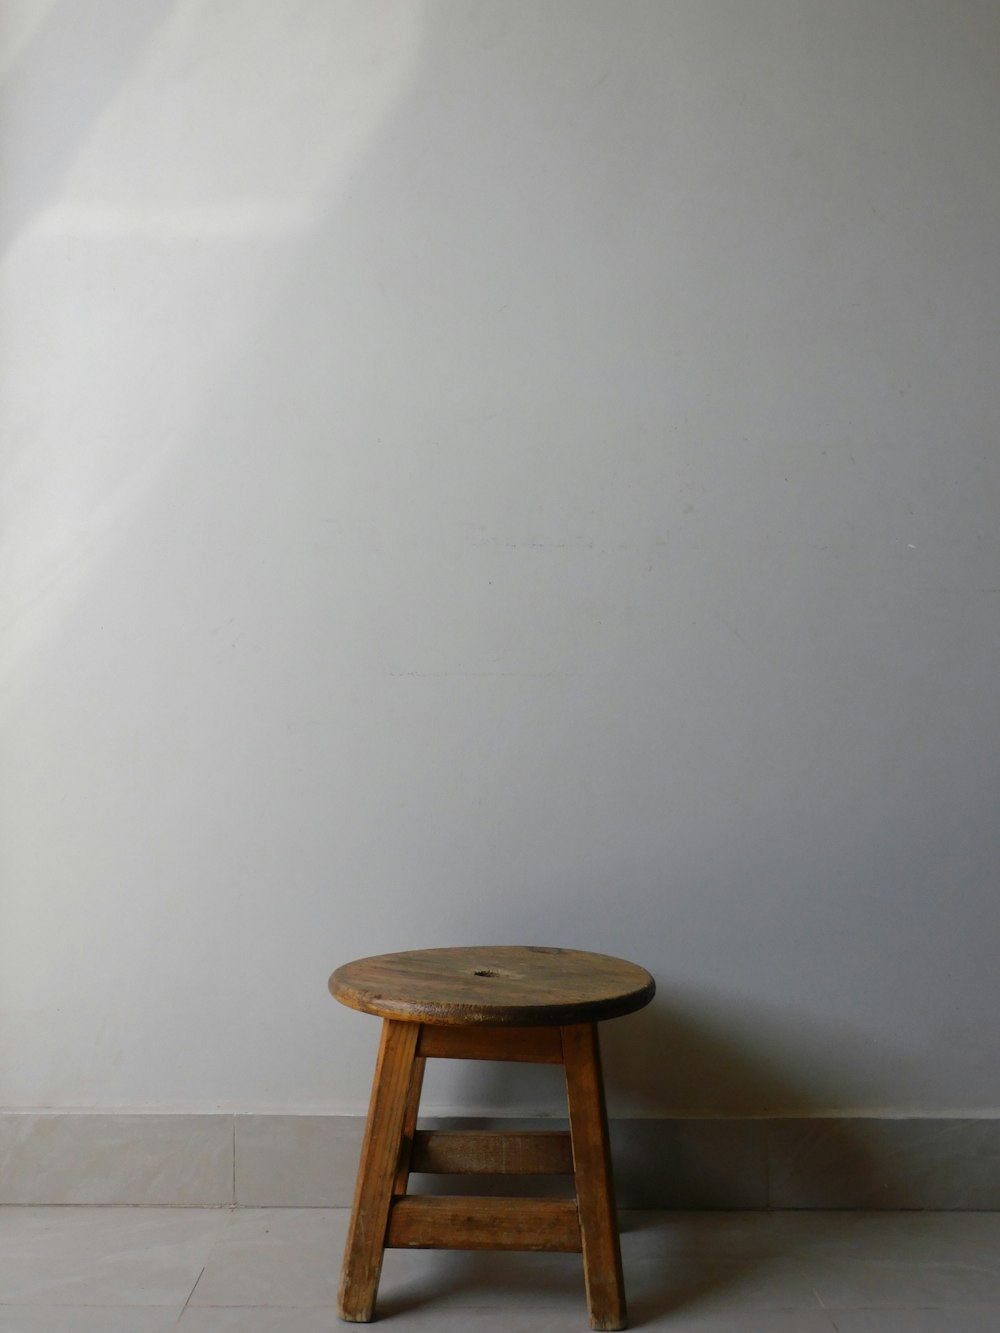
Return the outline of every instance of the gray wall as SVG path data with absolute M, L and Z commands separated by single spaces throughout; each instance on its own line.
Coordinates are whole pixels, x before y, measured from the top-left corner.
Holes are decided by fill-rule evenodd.
M 12 5 L 3 57 L 7 167 L 3 222 L 3 770 L 0 1101 L 7 1106 L 363 1110 L 377 1026 L 327 999 L 326 973 L 366 952 L 467 941 L 556 943 L 634 957 L 660 978 L 656 1006 L 606 1031 L 613 1109 L 636 1115 L 845 1112 L 991 1115 L 1000 1107 L 997 434 L 1000 261 L 1000 6 L 968 0 L 671 0 L 665 3 L 494 3 L 61 1 Z M 560 1091 L 543 1076 L 463 1068 L 436 1074 L 431 1105 L 551 1110 Z

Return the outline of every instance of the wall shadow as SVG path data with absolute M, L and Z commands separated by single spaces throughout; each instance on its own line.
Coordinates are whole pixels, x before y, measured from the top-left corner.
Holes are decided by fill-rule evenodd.
M 747 1042 L 745 1015 L 734 1013 L 734 1033 L 721 1020 L 708 1021 L 678 1000 L 664 998 L 619 1025 L 607 1024 L 603 1034 L 608 1099 L 630 1098 L 655 1110 L 675 1103 L 674 1084 L 683 1081 L 692 1109 L 666 1118 L 613 1121 L 616 1183 L 622 1209 L 670 1209 L 669 1216 L 634 1213 L 623 1217 L 623 1253 L 635 1255 L 630 1276 L 632 1324 L 637 1325 L 673 1309 L 688 1308 L 733 1286 L 764 1285 L 822 1235 L 835 1234 L 850 1226 L 850 1215 L 812 1214 L 806 1231 L 786 1215 L 748 1226 L 740 1211 L 795 1208 L 794 1200 L 820 1197 L 828 1190 L 830 1170 L 843 1171 L 853 1180 L 882 1179 L 888 1168 L 848 1119 L 830 1117 L 829 1108 L 838 1104 L 832 1060 L 829 1089 L 806 1081 L 774 1051 L 774 1039 L 763 1024 L 756 1042 Z M 819 1157 L 803 1150 L 802 1126 L 822 1126 L 826 1152 Z M 631 1245 L 627 1234 L 633 1227 L 647 1234 Z
M 677 998 L 660 997 L 640 1013 L 601 1026 L 608 1102 L 629 1106 L 632 1114 L 612 1117 L 611 1130 L 631 1323 L 634 1327 L 674 1310 L 693 1308 L 748 1283 L 765 1294 L 770 1284 L 785 1283 L 814 1246 L 851 1234 L 855 1215 L 827 1202 L 819 1210 L 807 1200 L 836 1197 L 838 1181 L 904 1192 L 891 1161 L 876 1152 L 862 1122 L 830 1114 L 835 1105 L 836 1061 L 831 1057 L 828 1087 L 807 1082 L 774 1053 L 774 1037 L 763 1026 L 756 1044 L 737 1034 L 747 1015 L 730 1032 L 720 1018 L 711 1023 Z M 480 1291 L 510 1281 L 539 1303 L 560 1292 L 568 1301 L 581 1281 L 577 1256 L 464 1255 L 436 1261 L 382 1307 L 386 1313 L 407 1310 L 475 1285 Z M 570 1179 L 427 1177 L 412 1177 L 414 1192 L 561 1195 L 573 1192 Z M 478 1097 L 493 1107 L 517 1100 L 524 1084 L 524 1066 L 478 1063 L 468 1069 Z M 555 1128 L 564 1120 L 485 1117 L 494 1127 Z M 436 1127 L 470 1128 L 484 1120 L 434 1117 Z M 678 1108 L 675 1083 L 683 1081 L 691 1107 Z

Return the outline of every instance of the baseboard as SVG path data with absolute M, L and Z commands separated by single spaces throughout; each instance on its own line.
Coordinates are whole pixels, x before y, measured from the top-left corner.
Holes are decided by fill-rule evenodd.
M 828 1117 L 753 1119 L 636 1119 L 611 1122 L 618 1199 L 624 1208 L 703 1209 L 826 1208 L 1000 1210 L 1000 1119 L 891 1119 Z M 0 1204 L 115 1204 L 177 1206 L 343 1207 L 351 1202 L 363 1124 L 361 1117 L 265 1114 L 125 1114 L 0 1111 Z M 553 1121 L 508 1121 L 499 1125 L 552 1128 Z M 428 1118 L 428 1125 L 482 1123 Z M 498 1183 L 499 1192 L 512 1192 L 511 1183 Z

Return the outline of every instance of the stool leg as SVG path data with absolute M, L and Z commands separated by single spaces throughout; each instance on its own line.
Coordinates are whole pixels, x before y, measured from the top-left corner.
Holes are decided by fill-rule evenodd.
M 369 1322 L 372 1318 L 382 1264 L 388 1217 L 401 1148 L 420 1024 L 386 1019 L 383 1023 L 382 1036 L 371 1096 L 344 1259 L 339 1301 L 341 1317 L 348 1322 Z
M 398 1196 L 404 1195 L 407 1189 L 415 1134 L 426 1061 L 423 1057 L 416 1057 L 413 1062 L 410 1085 L 404 1116 L 401 1147 L 393 1189 L 393 1195 Z
M 608 1136 L 608 1130 L 597 1028 L 596 1024 L 580 1024 L 562 1028 L 563 1052 L 585 1279 L 591 1327 L 597 1330 L 620 1330 L 626 1327 L 627 1316 Z

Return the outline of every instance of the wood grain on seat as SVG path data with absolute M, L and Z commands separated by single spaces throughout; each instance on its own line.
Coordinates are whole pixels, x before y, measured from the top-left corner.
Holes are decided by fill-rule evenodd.
M 350 1007 L 387 1018 L 433 1025 L 556 1026 L 615 1018 L 645 1006 L 653 996 L 656 986 L 649 972 L 635 964 L 605 955 L 562 949 L 525 946 L 479 946 L 408 951 L 355 960 L 334 971 L 328 985 L 333 996 Z

